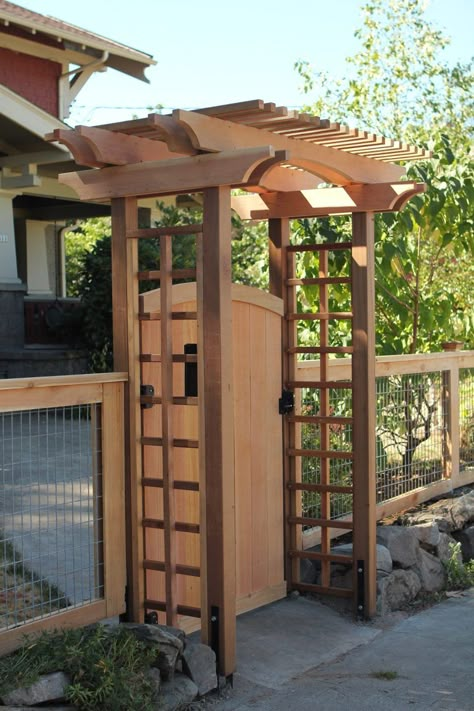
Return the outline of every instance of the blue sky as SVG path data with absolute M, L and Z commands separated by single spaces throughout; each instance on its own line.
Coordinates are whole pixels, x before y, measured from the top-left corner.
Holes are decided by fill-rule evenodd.
M 153 55 L 159 64 L 147 71 L 149 85 L 110 70 L 91 79 L 79 95 L 71 116 L 72 122 L 95 124 L 147 114 L 147 107 L 161 104 L 170 108 L 190 108 L 258 98 L 289 106 L 299 106 L 306 100 L 299 90 L 300 81 L 292 66 L 296 59 L 306 59 L 319 70 L 329 71 L 336 76 L 342 72 L 344 58 L 354 51 L 353 31 L 360 23 L 361 0 L 334 0 L 328 3 L 318 0 L 298 4 L 280 0 L 239 0 L 235 3 L 212 0 L 144 0 L 107 2 L 99 0 L 19 0 L 18 4 L 40 13 L 54 16 Z M 467 61 L 474 52 L 474 0 L 430 0 L 426 15 L 453 39 L 446 56 L 447 61 Z

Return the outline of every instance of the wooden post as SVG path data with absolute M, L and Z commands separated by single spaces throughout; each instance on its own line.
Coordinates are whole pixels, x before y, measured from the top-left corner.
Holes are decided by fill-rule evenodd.
M 444 469 L 444 477 L 450 479 L 453 489 L 456 485 L 455 482 L 459 475 L 460 469 L 460 427 L 459 382 L 459 361 L 453 357 L 450 361 L 450 369 L 442 371 L 442 385 L 443 437 L 442 445 Z M 445 351 L 450 352 L 458 349 L 450 347 L 451 344 L 442 344 Z
M 354 584 L 357 595 L 357 614 L 368 618 L 375 614 L 376 606 L 376 500 L 375 393 L 375 322 L 374 223 L 373 213 L 354 213 L 352 220 L 353 248 L 352 253 L 353 354 L 352 363 L 353 398 L 353 444 L 354 460 L 353 464 Z
M 140 390 L 138 299 L 138 244 L 136 239 L 127 239 L 127 231 L 137 230 L 137 199 L 129 197 L 113 199 L 111 203 L 112 213 L 112 293 L 114 370 L 128 372 L 128 381 L 125 386 L 125 481 L 126 515 L 127 591 L 127 616 L 130 621 L 143 622 L 144 602 L 143 540 L 141 521 L 143 517 L 143 495 L 141 483 L 142 472 Z M 121 526 L 123 522 L 117 521 L 117 526 Z
M 230 190 L 227 186 L 204 190 L 204 208 L 202 254 L 198 267 L 199 395 L 199 422 L 201 523 L 202 640 L 213 647 L 217 654 L 219 675 L 230 676 L 235 669 L 236 579 L 235 490 L 234 463 L 232 343 L 231 258 L 231 229 Z

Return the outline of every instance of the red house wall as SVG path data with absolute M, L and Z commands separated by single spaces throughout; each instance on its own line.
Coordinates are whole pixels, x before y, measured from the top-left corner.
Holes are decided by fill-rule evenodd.
M 59 116 L 58 81 L 62 69 L 60 64 L 49 60 L 35 57 L 3 48 L 0 48 L 0 83 L 12 90 L 40 108 L 57 117 Z

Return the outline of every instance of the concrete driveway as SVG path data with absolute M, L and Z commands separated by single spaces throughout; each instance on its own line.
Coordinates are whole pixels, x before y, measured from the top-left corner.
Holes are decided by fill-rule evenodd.
M 359 624 L 314 601 L 303 599 L 285 600 L 240 617 L 238 623 L 238 670 L 234 678 L 234 689 L 223 693 L 213 706 L 218 711 L 291 711 L 295 710 L 346 711 L 402 711 L 406 709 L 438 711 L 474 711 L 474 588 L 409 617 L 395 616 L 395 622 L 389 627 L 381 623 Z

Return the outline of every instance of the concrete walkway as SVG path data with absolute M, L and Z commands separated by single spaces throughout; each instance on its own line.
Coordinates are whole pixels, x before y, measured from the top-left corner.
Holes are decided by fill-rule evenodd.
M 319 603 L 303 599 L 285 600 L 240 617 L 238 623 L 238 671 L 234 677 L 234 689 L 225 693 L 213 706 L 217 711 L 308 711 L 402 711 L 406 709 L 438 711 L 474 711 L 474 588 L 415 615 L 402 619 L 385 629 L 375 624 L 358 624 Z

